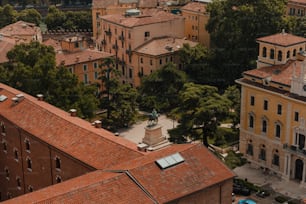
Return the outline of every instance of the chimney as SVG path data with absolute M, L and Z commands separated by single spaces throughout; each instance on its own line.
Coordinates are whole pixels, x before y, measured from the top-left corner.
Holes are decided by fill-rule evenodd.
M 69 111 L 71 116 L 74 117 L 77 115 L 77 110 L 75 109 L 70 109 Z
M 18 98 L 17 97 L 13 97 L 12 99 L 13 105 L 19 104 L 18 103 Z
M 102 122 L 100 120 L 96 120 L 95 122 L 94 120 L 93 126 L 94 124 L 95 128 L 101 128 L 102 126 Z
M 39 101 L 43 101 L 44 99 L 43 98 L 43 94 L 38 94 L 36 95 L 38 100 Z

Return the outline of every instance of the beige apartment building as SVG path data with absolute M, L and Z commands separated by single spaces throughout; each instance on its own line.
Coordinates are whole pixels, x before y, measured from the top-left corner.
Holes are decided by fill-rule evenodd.
M 242 78 L 236 81 L 241 85 L 241 101 L 240 142 L 239 147 L 241 151 L 252 165 L 263 169 L 265 172 L 275 174 L 287 180 L 294 180 L 300 183 L 301 187 L 306 187 L 306 128 L 305 124 L 306 112 L 306 70 L 305 51 L 306 39 L 283 32 L 277 34 L 256 39 L 259 44 L 259 54 L 256 69 L 245 71 Z
M 207 6 L 210 1 L 199 1 L 197 2 L 190 2 L 181 8 L 182 16 L 185 17 L 185 37 L 189 40 L 197 42 L 209 48 L 210 46 L 210 36 L 208 32 L 205 27 L 208 22 L 209 18 L 209 14 L 206 10 Z
M 122 77 L 122 83 L 127 83 L 137 87 L 139 81 L 138 76 L 139 70 L 142 70 L 138 66 L 137 57 L 134 57 L 134 51 L 147 43 L 161 37 L 180 38 L 184 38 L 184 17 L 176 15 L 157 9 L 140 10 L 136 9 L 129 9 L 123 14 L 106 15 L 99 18 L 101 29 L 101 33 L 96 41 L 96 46 L 99 50 L 113 54 L 116 59 L 116 68 L 121 71 Z

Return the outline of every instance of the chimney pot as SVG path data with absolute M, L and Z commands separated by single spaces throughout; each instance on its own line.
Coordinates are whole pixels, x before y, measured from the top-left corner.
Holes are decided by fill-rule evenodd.
M 41 101 L 43 101 L 43 94 L 38 94 L 36 95 L 38 100 Z
M 77 114 L 77 110 L 75 109 L 70 109 L 69 111 L 71 116 L 75 117 Z
M 101 128 L 102 126 L 102 122 L 100 120 L 96 120 L 95 122 L 94 120 L 94 126 L 97 128 Z

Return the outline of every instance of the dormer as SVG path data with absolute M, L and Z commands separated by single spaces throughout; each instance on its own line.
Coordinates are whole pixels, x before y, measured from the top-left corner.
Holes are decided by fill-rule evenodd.
M 256 42 L 259 43 L 259 54 L 257 62 L 257 68 L 269 66 L 286 64 L 287 60 L 294 60 L 297 58 L 297 54 L 302 51 L 305 51 L 306 42 L 306 38 L 301 37 L 297 36 L 287 33 L 284 30 L 280 33 L 275 34 L 269 36 L 258 38 Z
M 292 80 L 291 81 L 291 88 L 290 92 L 296 94 L 300 96 L 302 96 L 306 97 L 306 62 L 304 61 L 299 63 L 300 66 L 296 66 L 298 65 L 296 64 L 300 62 L 297 62 L 294 64 Z

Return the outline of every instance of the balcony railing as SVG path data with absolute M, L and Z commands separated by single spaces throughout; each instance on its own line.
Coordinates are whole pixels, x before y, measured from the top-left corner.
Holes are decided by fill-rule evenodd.
M 292 145 L 284 144 L 283 146 L 283 150 L 284 149 L 292 153 L 294 153 L 301 156 L 306 156 L 306 151 L 305 147 L 302 149 L 301 149 L 296 145 Z

